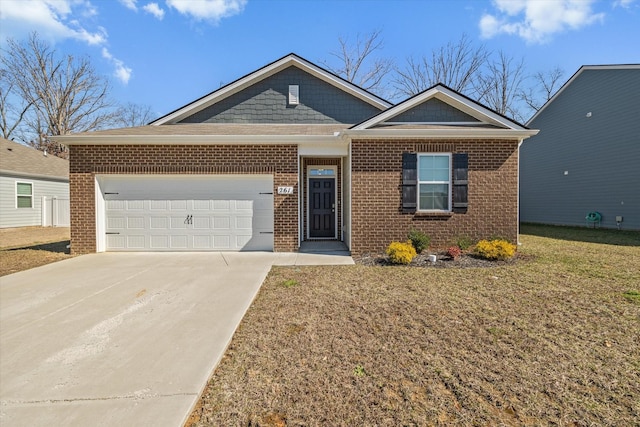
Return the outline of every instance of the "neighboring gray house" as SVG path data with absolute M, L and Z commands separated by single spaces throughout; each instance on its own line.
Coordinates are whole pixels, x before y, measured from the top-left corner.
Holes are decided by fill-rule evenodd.
M 69 161 L 5 139 L 0 138 L 0 228 L 31 226 L 69 226 Z
M 602 65 L 581 67 L 547 103 L 532 118 L 526 126 L 540 130 L 539 134 L 525 141 L 520 150 L 520 222 L 583 226 L 594 224 L 585 220 L 589 212 L 601 213 L 601 227 L 640 230 L 640 64 L 628 65 Z

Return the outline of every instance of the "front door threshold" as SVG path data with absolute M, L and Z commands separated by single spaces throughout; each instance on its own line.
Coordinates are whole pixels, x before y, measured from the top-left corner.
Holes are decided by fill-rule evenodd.
M 332 240 L 309 240 L 305 241 L 300 244 L 299 252 L 302 253 L 330 254 L 335 255 L 342 255 L 349 256 L 350 252 L 347 246 L 343 242 Z

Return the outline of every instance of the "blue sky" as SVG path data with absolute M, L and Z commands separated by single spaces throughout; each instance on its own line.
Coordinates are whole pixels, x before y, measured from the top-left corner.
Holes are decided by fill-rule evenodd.
M 502 50 L 515 58 L 524 58 L 527 72 L 545 71 L 557 66 L 565 70 L 564 81 L 584 64 L 640 63 L 640 0 L 452 0 L 448 1 L 428 0 L 152 0 L 0 0 L 0 46 L 4 47 L 6 38 L 22 39 L 35 30 L 62 54 L 89 55 L 96 70 L 112 80 L 111 96 L 117 101 L 149 105 L 159 117 L 291 52 L 321 65 L 324 60 L 337 65 L 330 53 L 338 49 L 338 36 L 354 41 L 358 34 L 365 34 L 381 29 L 385 44 L 378 55 L 394 59 L 401 67 L 408 56 L 420 57 L 449 42 L 456 42 L 463 33 L 492 51 Z

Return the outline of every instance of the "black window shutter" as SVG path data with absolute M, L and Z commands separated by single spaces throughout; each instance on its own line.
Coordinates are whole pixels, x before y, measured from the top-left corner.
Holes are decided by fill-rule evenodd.
M 468 206 L 468 153 L 453 153 L 453 208 L 457 211 L 465 211 Z
M 404 152 L 402 160 L 402 211 L 405 213 L 412 213 L 416 211 L 417 189 L 417 155 L 413 153 Z

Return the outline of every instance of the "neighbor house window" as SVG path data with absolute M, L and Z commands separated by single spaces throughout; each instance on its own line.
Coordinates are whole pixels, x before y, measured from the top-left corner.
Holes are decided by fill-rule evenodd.
M 24 182 L 16 182 L 16 208 L 33 208 L 33 184 Z
M 418 210 L 423 211 L 450 211 L 451 201 L 451 154 L 418 154 Z

